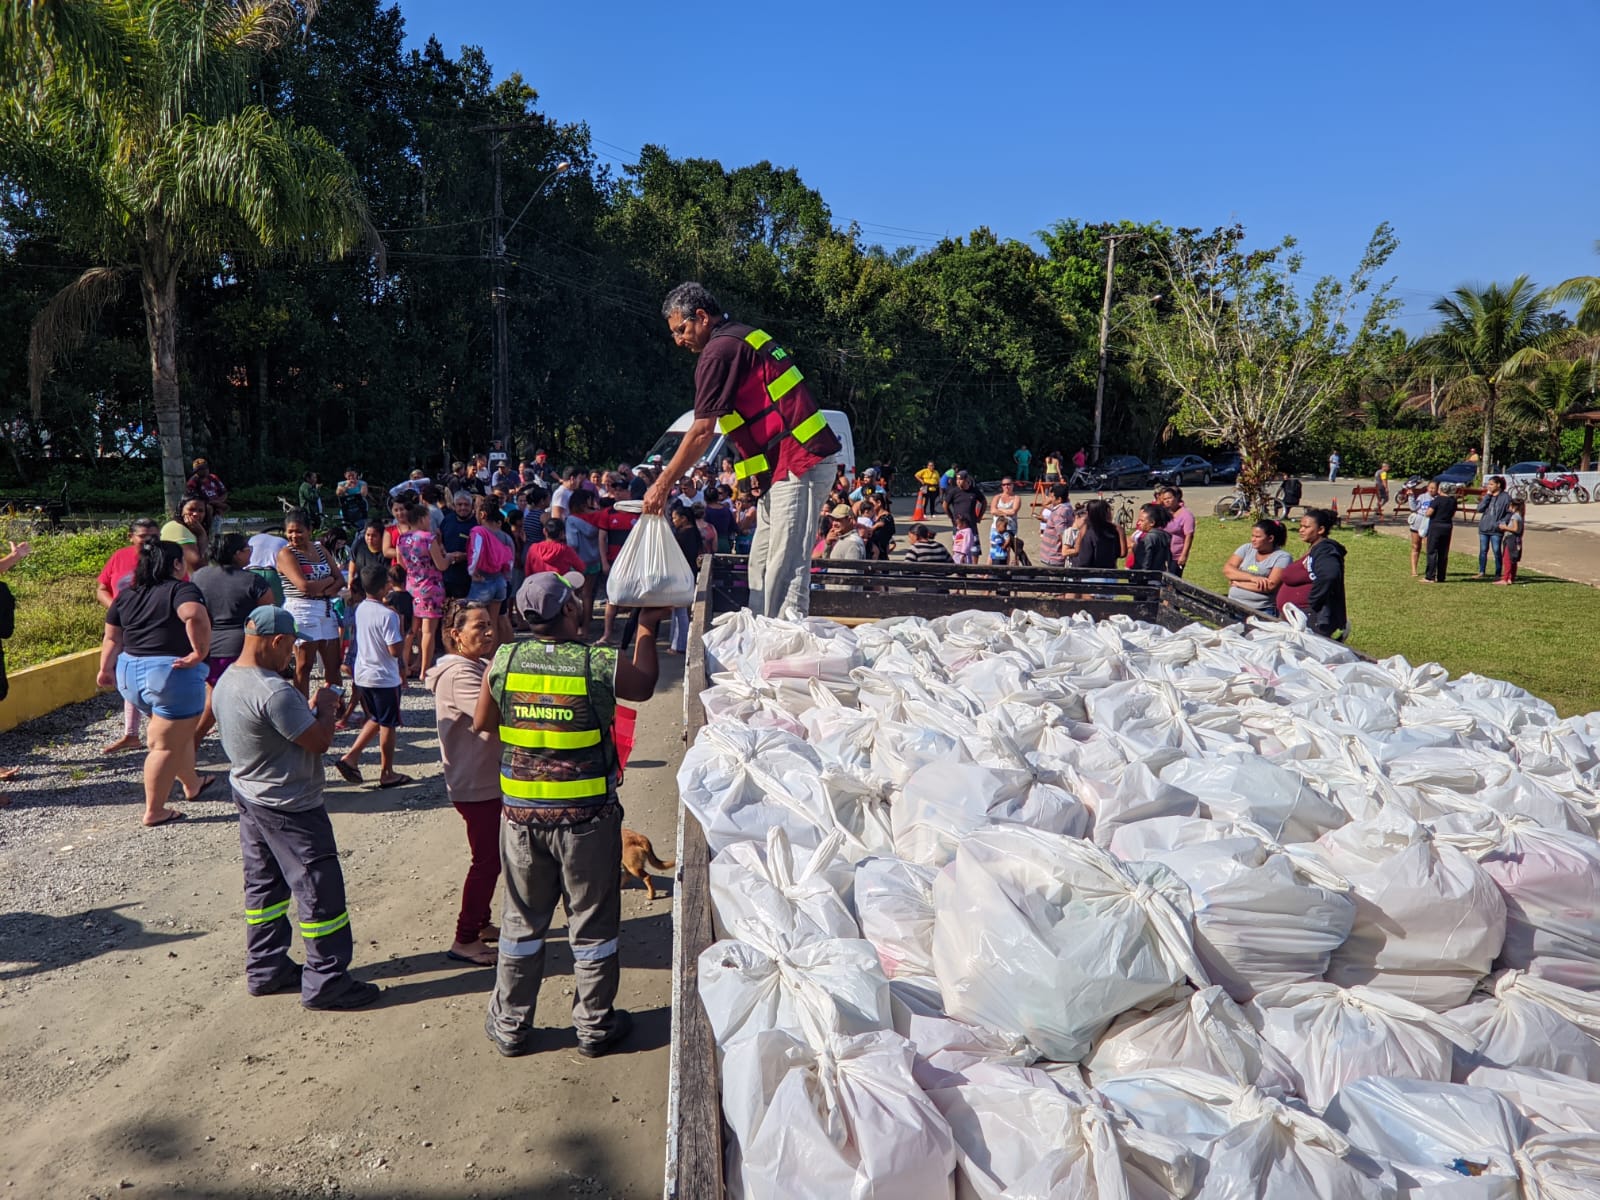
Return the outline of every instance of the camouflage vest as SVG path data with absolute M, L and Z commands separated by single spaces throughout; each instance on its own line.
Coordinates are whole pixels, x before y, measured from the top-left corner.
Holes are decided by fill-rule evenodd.
M 553 643 L 531 640 L 501 648 L 506 660 L 500 693 L 501 789 L 505 805 L 529 808 L 566 808 L 603 805 L 615 797 L 617 759 L 612 732 L 616 706 L 612 688 L 618 652 L 576 643 Z

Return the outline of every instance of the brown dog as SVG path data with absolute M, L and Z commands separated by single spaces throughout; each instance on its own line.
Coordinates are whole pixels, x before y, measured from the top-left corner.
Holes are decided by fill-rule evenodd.
M 675 861 L 662 861 L 656 855 L 649 839 L 640 833 L 624 828 L 622 832 L 622 866 L 624 873 L 642 881 L 647 890 L 649 901 L 653 902 L 656 897 L 653 880 L 646 870 L 647 866 L 659 872 L 671 872 L 675 866 Z

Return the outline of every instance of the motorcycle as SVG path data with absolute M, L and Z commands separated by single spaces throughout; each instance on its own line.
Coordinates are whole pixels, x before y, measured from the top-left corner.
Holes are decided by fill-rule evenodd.
M 1580 503 L 1589 503 L 1591 496 L 1589 490 L 1582 486 L 1576 474 L 1568 472 L 1553 474 L 1542 470 L 1526 489 L 1528 501 L 1536 504 L 1557 503 L 1571 496 Z

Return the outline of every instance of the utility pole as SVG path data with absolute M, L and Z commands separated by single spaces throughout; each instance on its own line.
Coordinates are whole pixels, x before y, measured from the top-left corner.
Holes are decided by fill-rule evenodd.
M 503 227 L 504 217 L 501 152 L 509 134 L 538 125 L 538 121 L 473 127 L 475 132 L 487 132 L 490 136 L 491 163 L 494 175 L 494 189 L 490 255 L 492 274 L 490 299 L 493 310 L 492 441 L 497 442 L 509 461 L 513 458 L 512 447 L 509 390 L 509 360 L 507 300 L 505 285 L 506 239 L 521 221 L 534 201 L 561 174 L 570 168 L 571 162 L 563 159 L 546 176 L 509 226 Z
M 1107 243 L 1107 265 L 1099 337 L 1099 355 L 1091 462 L 1098 467 L 1101 460 L 1103 408 L 1104 391 L 1108 354 L 1109 318 L 1112 297 L 1115 251 L 1118 240 L 1142 236 L 1135 233 L 1120 233 L 1106 236 L 1103 240 Z

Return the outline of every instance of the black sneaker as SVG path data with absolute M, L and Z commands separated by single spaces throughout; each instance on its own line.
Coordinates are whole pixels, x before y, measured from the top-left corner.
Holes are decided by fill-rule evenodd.
M 264 984 L 247 984 L 247 989 L 250 995 L 259 997 L 291 991 L 299 991 L 301 987 L 303 968 L 301 964 L 292 962 Z
M 608 1054 L 618 1047 L 632 1031 L 633 1023 L 630 1012 L 623 1010 L 614 1010 L 614 1024 L 610 1033 L 596 1042 L 579 1044 L 578 1053 L 587 1058 L 598 1058 Z
M 532 1053 L 533 1047 L 527 1039 L 512 1041 L 505 1040 L 498 1033 L 492 1016 L 488 1016 L 485 1021 L 484 1030 L 487 1037 L 494 1045 L 500 1055 L 509 1058 L 520 1057 Z
M 312 1002 L 302 1002 L 305 1008 L 318 1010 L 349 1010 L 364 1007 L 379 999 L 382 989 L 374 983 L 352 980 L 347 988 L 331 998 Z

